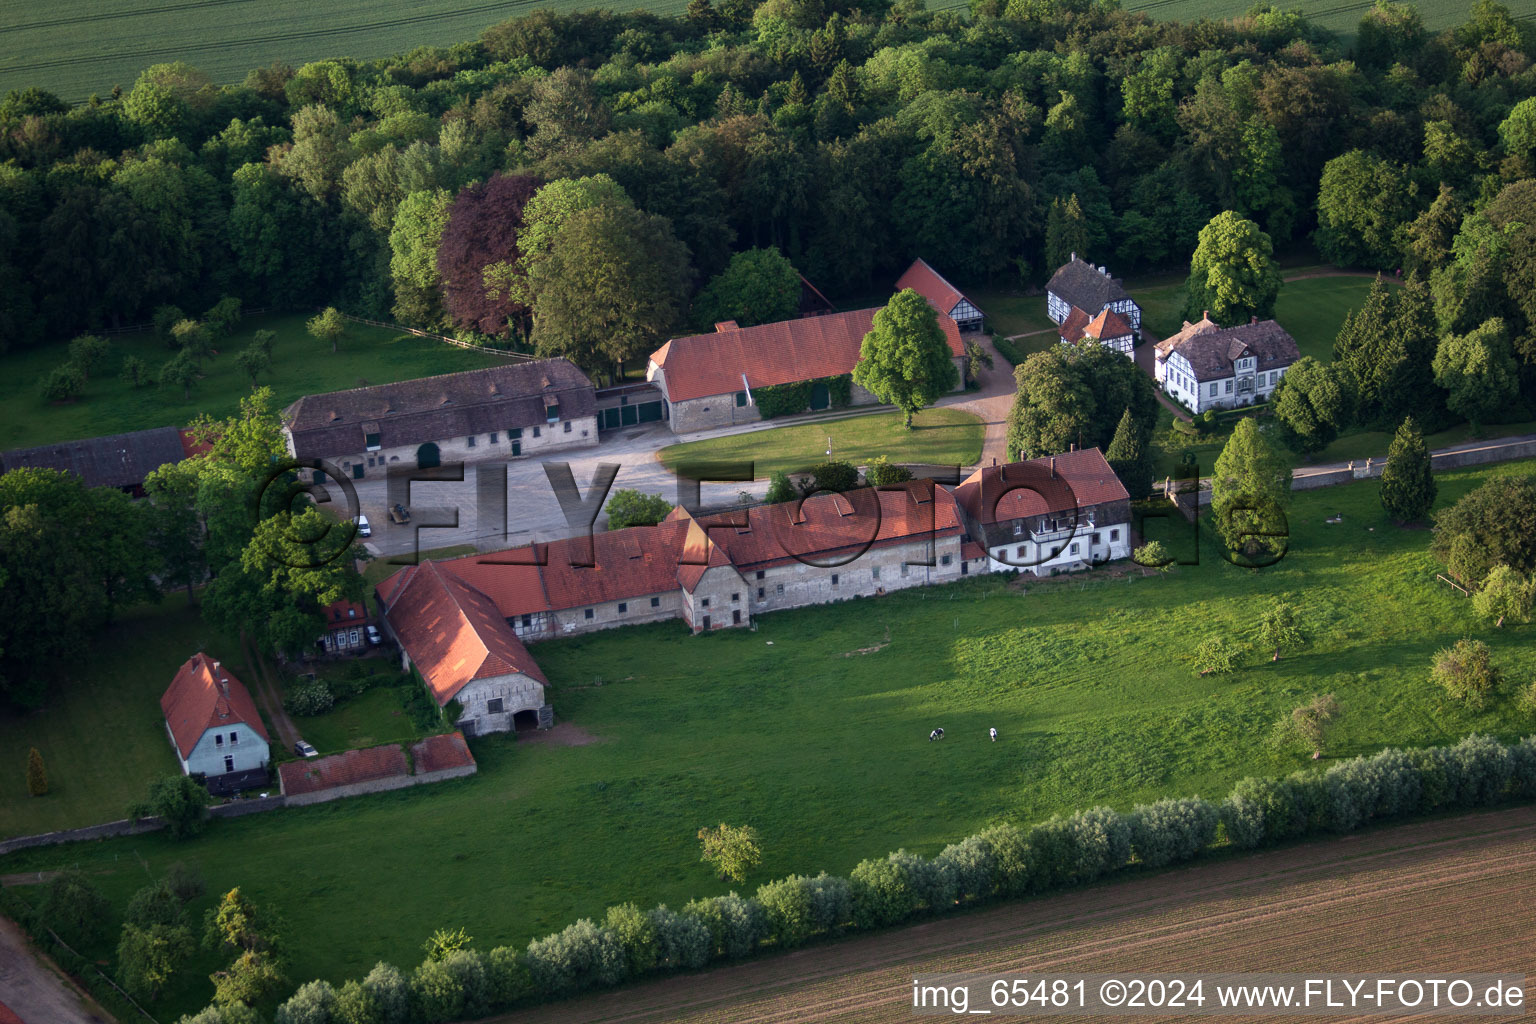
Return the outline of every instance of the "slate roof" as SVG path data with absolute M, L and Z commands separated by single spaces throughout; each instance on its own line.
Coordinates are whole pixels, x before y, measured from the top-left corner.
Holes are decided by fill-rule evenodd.
M 1256 373 L 1286 367 L 1301 357 L 1294 338 L 1274 320 L 1256 321 L 1224 329 L 1211 321 L 1207 312 L 1198 323 L 1185 322 L 1181 330 L 1156 344 L 1155 349 L 1158 360 L 1166 360 L 1175 350 L 1188 361 L 1198 381 L 1218 380 L 1235 376 L 1234 361 L 1246 354 L 1257 356 Z
M 1059 334 L 1065 341 L 1076 342 L 1084 338 L 1101 342 L 1130 336 L 1134 332 L 1128 321 L 1117 311 L 1106 309 L 1091 317 L 1082 310 L 1074 306 L 1060 328 Z
M 325 757 L 283 762 L 278 767 L 281 792 L 285 795 L 297 795 L 410 774 L 410 764 L 400 744 L 388 744 L 374 747 L 347 751 Z
M 976 523 L 986 525 L 1043 515 L 1068 513 L 1113 501 L 1129 501 L 1128 493 L 1098 448 L 1090 448 L 1027 461 L 978 469 L 954 491 L 955 500 Z
M 949 314 L 965 296 L 941 275 L 922 259 L 918 257 L 908 268 L 897 281 L 895 287 L 897 292 L 910 287 L 920 294 L 939 312 Z
M 258 710 L 248 690 L 228 669 L 199 651 L 182 666 L 161 698 L 161 708 L 182 758 L 187 758 L 207 730 L 240 723 L 247 725 L 264 740 L 269 739 Z
M 183 447 L 182 432 L 176 427 L 161 427 L 147 430 L 62 442 L 0 453 L 0 471 L 6 472 L 25 467 L 47 468 L 71 473 L 81 478 L 87 486 L 131 487 L 141 485 L 148 474 L 162 465 L 180 461 L 189 454 Z
M 283 420 L 293 437 L 296 457 L 307 458 L 362 452 L 365 433 L 379 432 L 382 449 L 407 446 L 449 438 L 545 424 L 547 402 L 558 402 L 560 419 L 571 420 L 594 414 L 595 392 L 591 381 L 566 359 L 547 359 L 302 397 L 284 410 Z
M 1090 313 L 1096 313 L 1110 303 L 1130 298 L 1121 280 L 1101 273 L 1097 267 L 1082 260 L 1074 252 L 1069 260 L 1054 273 L 1047 285 L 1047 291 L 1055 294 L 1070 304 Z
M 769 386 L 850 373 L 858 361 L 863 338 L 870 330 L 879 307 L 824 315 L 672 339 L 651 354 L 650 361 L 664 370 L 667 398 L 674 402 L 735 393 L 743 389 L 743 375 L 749 387 Z M 965 355 L 957 324 L 945 313 L 937 318 L 954 357 Z
M 430 559 L 417 566 L 409 566 L 390 579 L 397 581 L 390 588 L 386 616 L 394 633 L 439 705 L 444 707 L 472 680 L 521 673 L 543 684 L 548 681 L 491 599 Z
M 477 763 L 470 752 L 462 732 L 457 731 L 431 736 L 411 746 L 410 750 L 416 774 L 462 767 L 476 767 Z

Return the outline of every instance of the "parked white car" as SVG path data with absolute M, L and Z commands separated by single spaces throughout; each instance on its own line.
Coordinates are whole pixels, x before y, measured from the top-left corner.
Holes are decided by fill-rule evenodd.
M 365 538 L 371 537 L 371 525 L 366 515 L 360 513 L 356 518 L 358 536 Z
M 300 740 L 295 743 L 295 752 L 305 758 L 310 758 L 318 756 L 318 751 L 312 745 L 305 741 Z
M 382 643 L 382 636 L 379 630 L 376 626 L 369 624 L 364 628 L 369 645 L 378 645 Z

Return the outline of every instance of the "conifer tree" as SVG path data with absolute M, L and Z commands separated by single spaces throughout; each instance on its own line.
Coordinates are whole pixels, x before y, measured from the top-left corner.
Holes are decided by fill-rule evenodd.
M 1153 464 L 1130 410 L 1128 408 L 1122 415 L 1106 455 L 1108 463 L 1126 488 L 1132 500 L 1144 500 L 1152 491 Z
M 1400 425 L 1388 450 L 1388 460 L 1381 477 L 1380 499 L 1385 510 L 1400 523 L 1422 520 L 1434 503 L 1437 491 L 1429 452 L 1414 419 L 1410 416 Z

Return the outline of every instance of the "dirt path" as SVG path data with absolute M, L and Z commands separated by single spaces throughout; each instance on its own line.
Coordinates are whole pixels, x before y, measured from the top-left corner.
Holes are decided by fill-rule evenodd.
M 1529 973 L 1536 931 L 1536 806 L 1399 826 L 1183 868 L 1048 898 L 1009 904 L 860 939 L 836 943 L 498 1018 L 500 1024 L 686 1022 L 906 1021 L 912 1018 L 910 981 L 915 973 L 945 971 L 1032 973 L 1231 971 L 1404 973 L 1451 970 Z M 1535 976 L 1527 981 L 1527 1003 L 1536 992 Z
M 19 927 L 6 918 L 0 918 L 0 1011 L 7 1007 L 25 1024 L 106 1024 L 114 1019 L 63 976 L 62 972 L 33 946 Z
M 977 380 L 979 387 L 976 392 L 967 393 L 965 397 L 949 396 L 935 404 L 961 409 L 977 416 L 985 426 L 984 440 L 981 455 L 977 465 L 984 466 L 1007 461 L 1006 441 L 1007 419 L 1017 387 L 1012 366 L 994 347 L 989 337 L 975 334 L 974 340 L 993 356 L 993 364 L 991 368 L 982 367 Z
M 301 734 L 282 706 L 281 691 L 267 663 L 248 636 L 242 635 L 242 647 L 254 678 L 250 681 L 254 686 L 256 698 L 269 723 L 277 732 L 283 748 L 291 751 L 295 743 L 301 738 Z

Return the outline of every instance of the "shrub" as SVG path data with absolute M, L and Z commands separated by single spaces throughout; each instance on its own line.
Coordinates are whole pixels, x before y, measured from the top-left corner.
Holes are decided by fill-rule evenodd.
M 239 298 L 225 296 L 205 313 L 204 320 L 216 341 L 228 336 L 240 322 L 242 315 L 242 304 Z
M 182 923 L 183 905 L 168 879 L 163 878 L 138 890 L 131 898 L 125 913 L 125 922 L 147 929 L 155 925 L 172 926 Z
M 870 461 L 866 471 L 866 479 L 869 485 L 878 487 L 895 485 L 912 480 L 912 471 L 904 466 L 891 464 L 886 456 L 882 455 Z
M 808 381 L 775 385 L 764 385 L 753 389 L 752 398 L 761 418 L 767 419 L 800 413 L 808 409 L 811 401 L 812 383 Z
M 382 1010 L 376 996 L 361 983 L 355 980 L 349 980 L 337 991 L 333 1017 L 335 1024 L 383 1024 Z
M 1014 825 L 1004 824 L 992 827 L 980 833 L 978 837 L 988 842 L 993 858 L 993 877 L 994 891 L 1000 895 L 1019 895 L 1028 891 L 1032 881 L 1033 873 L 1031 852 L 1026 831 Z
M 625 953 L 617 938 L 588 919 L 581 919 L 561 931 L 529 943 L 526 956 L 528 968 L 537 991 L 546 995 L 567 994 L 600 985 L 611 985 L 623 980 L 625 973 Z
M 326 681 L 318 680 L 296 682 L 287 688 L 283 698 L 283 706 L 290 714 L 307 717 L 321 715 L 331 710 L 336 701 Z
M 133 389 L 138 389 L 148 382 L 148 367 L 144 360 L 134 355 L 128 355 L 123 359 L 119 374 L 119 379 Z
M 699 968 L 708 963 L 713 950 L 713 939 L 709 928 L 700 917 L 691 914 L 674 912 L 662 905 L 647 912 L 656 935 L 657 967 L 670 970 Z
M 1127 818 L 1131 837 L 1131 845 L 1140 861 L 1149 867 L 1157 867 L 1193 857 L 1214 840 L 1218 822 L 1217 810 L 1209 803 L 1197 797 L 1184 799 L 1167 798 L 1150 805 L 1136 806 Z
M 491 949 L 484 959 L 488 996 L 493 1008 L 504 1008 L 535 993 L 533 982 L 521 952 L 513 947 L 501 946 Z
M 1510 779 L 1511 795 L 1523 799 L 1536 799 L 1536 736 L 1530 736 L 1514 744 L 1509 748 L 1511 757 L 1511 774 Z
M 947 875 L 953 887 L 955 898 L 963 902 L 986 900 L 994 890 L 994 874 L 996 870 L 996 858 L 990 841 L 986 835 L 971 835 L 958 843 L 946 846 L 934 860 L 940 870 Z
M 469 947 L 472 939 L 463 928 L 453 929 L 439 928 L 433 932 L 423 944 L 423 951 L 428 961 L 436 962 L 446 959 L 452 952 Z
M 1447 759 L 1457 777 L 1457 802 L 1463 807 L 1479 807 L 1498 802 L 1506 796 L 1514 772 L 1515 760 L 1509 749 L 1492 737 L 1482 734 L 1471 734 L 1447 750 Z
M 46 795 L 48 791 L 48 783 L 46 770 L 42 755 L 36 747 L 30 747 L 26 771 L 26 781 L 29 794 L 34 797 Z
M 1274 744 L 1281 747 L 1299 744 L 1306 746 L 1316 754 L 1320 754 L 1325 745 L 1327 737 L 1342 713 L 1336 698 L 1331 693 L 1314 697 L 1309 703 L 1296 707 L 1277 721 L 1272 736 Z
M 1135 549 L 1132 558 L 1135 563 L 1145 567 L 1166 570 L 1174 564 L 1175 560 L 1167 548 L 1161 541 L 1150 541 Z
M 1536 678 L 1527 683 L 1518 691 L 1516 699 L 1516 706 L 1519 711 L 1528 716 L 1536 716 Z
M 1108 807 L 1099 807 L 1076 813 L 1066 820 L 1066 829 L 1071 845 L 1071 877 L 1073 881 L 1086 882 L 1123 867 L 1129 860 L 1131 851 L 1131 832 L 1129 824 L 1122 815 Z
M 898 923 L 916 913 L 935 893 L 935 871 L 931 863 L 902 849 L 890 854 L 885 858 L 865 860 L 855 867 L 850 876 L 853 922 L 860 929 L 882 927 Z
M 263 1024 L 261 1014 L 251 1007 L 239 1003 L 225 1006 L 214 1005 L 207 1007 L 195 1015 L 183 1016 L 177 1024 Z M 353 1024 L 349 1021 L 345 1024 Z
M 1198 675 L 1219 674 L 1229 673 L 1234 669 L 1240 650 L 1235 644 L 1219 634 L 1213 634 L 1204 639 L 1197 647 L 1194 655 L 1195 667 Z
M 684 907 L 683 913 L 697 918 L 708 928 L 714 955 L 729 958 L 738 958 L 751 953 L 767 934 L 766 918 L 762 907 L 756 900 L 743 898 L 732 892 L 727 895 L 692 901 Z
M 1437 652 L 1431 671 L 1431 678 L 1453 698 L 1475 708 L 1481 708 L 1497 682 L 1499 671 L 1492 663 L 1491 652 L 1483 641 L 1463 638 L 1452 647 Z
M 1026 891 L 1039 891 L 1068 883 L 1071 879 L 1075 855 L 1064 818 L 1056 817 L 1030 827 L 1025 834 L 1029 856 L 1028 861 L 1029 872 Z
M 300 986 L 291 998 L 278 1006 L 274 1016 L 274 1024 L 330 1024 L 336 1009 L 338 995 L 331 984 L 322 980 L 315 980 Z
M 381 961 L 375 965 L 364 979 L 362 985 L 378 1009 L 379 1024 L 410 1024 L 411 1010 L 408 983 L 399 970 L 390 964 Z
M 843 492 L 853 490 L 859 486 L 859 474 L 857 468 L 848 462 L 832 460 L 816 466 L 812 472 L 813 481 L 806 490 L 807 494 L 817 491 Z
M 647 914 L 641 912 L 633 902 L 621 904 L 608 908 L 603 927 L 616 938 L 625 954 L 627 969 L 630 975 L 637 976 L 652 969 L 658 961 L 657 941 L 654 924 Z
M 155 335 L 166 342 L 174 349 L 176 345 L 172 337 L 172 328 L 178 323 L 185 319 L 185 314 L 179 307 L 172 305 L 163 305 L 156 308 L 151 316 Z
M 167 868 L 164 880 L 179 901 L 184 906 L 204 894 L 205 886 L 202 877 L 196 869 L 188 866 L 184 862 L 178 861 L 173 863 Z
M 176 775 L 164 777 L 151 783 L 148 798 L 129 807 L 127 816 L 135 821 L 148 816 L 157 816 L 166 823 L 169 834 L 176 839 L 190 838 L 201 832 L 207 816 L 208 792 L 191 776 Z
M 411 994 L 420 1016 L 428 1024 L 438 1024 L 467 1017 L 481 1017 L 489 1012 L 489 990 L 483 962 L 477 952 L 467 949 L 457 949 L 440 960 L 427 960 L 418 967 L 411 980 Z
M 852 898 L 849 880 L 840 876 L 833 876 L 823 872 L 807 881 L 806 886 L 810 895 L 812 919 L 817 932 L 830 932 L 841 928 L 852 919 Z
M 661 496 L 628 489 L 621 489 L 613 493 L 606 505 L 609 530 L 616 530 L 634 526 L 653 526 L 662 521 L 674 507 Z
M 772 474 L 769 487 L 766 494 L 766 503 L 775 504 L 795 500 L 798 495 L 785 472 L 777 471 Z
M 800 945 L 816 931 L 812 916 L 811 897 L 806 878 L 795 874 L 759 887 L 756 897 L 764 912 L 768 938 L 780 946 L 788 948 Z
M 88 380 L 91 372 L 106 357 L 110 350 L 110 345 L 107 340 L 99 336 L 86 334 L 71 340 L 68 345 L 69 363 L 79 368 L 83 377 Z

